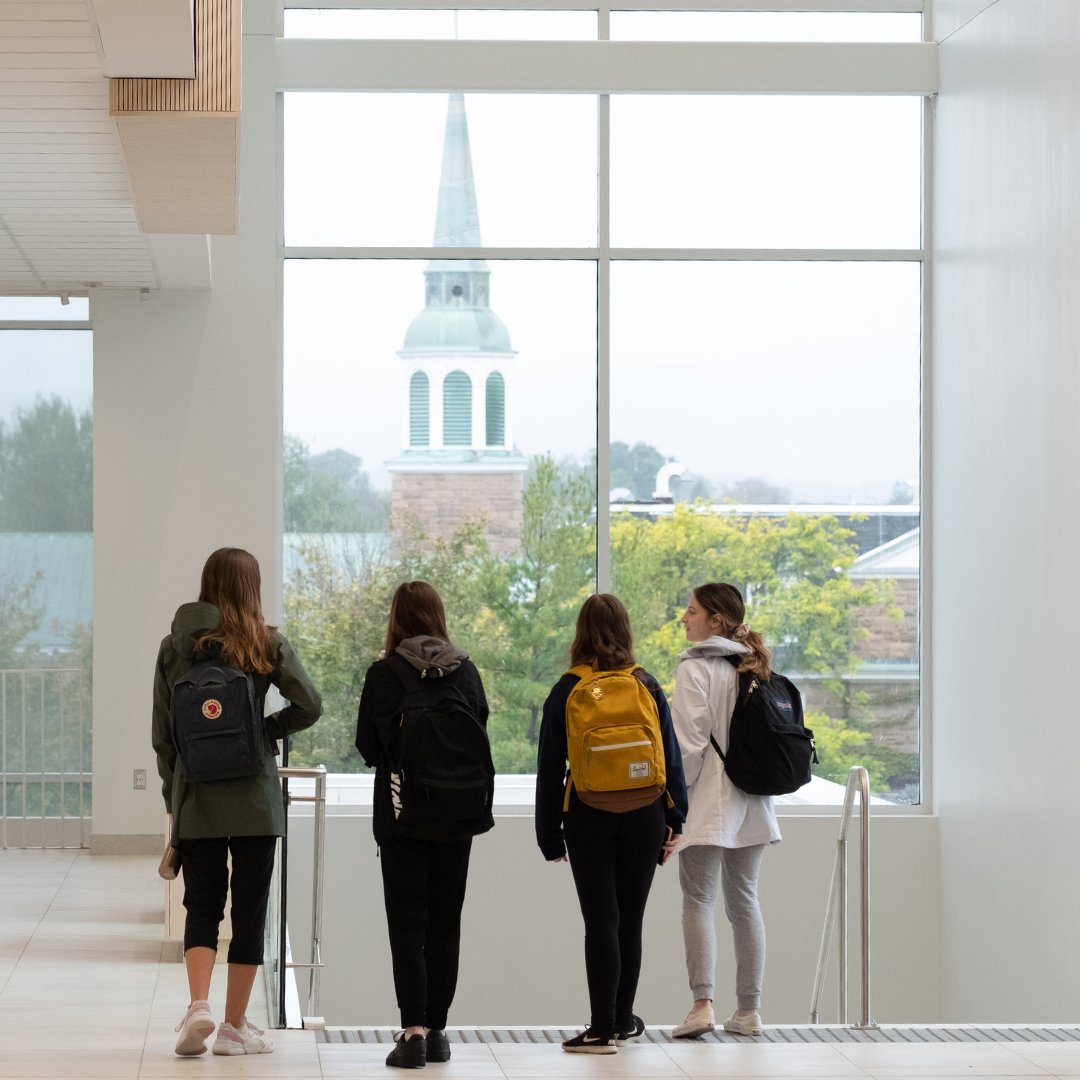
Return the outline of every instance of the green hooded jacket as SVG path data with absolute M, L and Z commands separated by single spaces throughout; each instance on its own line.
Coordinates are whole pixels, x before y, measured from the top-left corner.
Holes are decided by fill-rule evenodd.
M 197 602 L 182 605 L 175 614 L 171 634 L 161 642 L 155 670 L 152 737 L 166 810 L 173 815 L 171 842 L 175 845 L 185 840 L 229 836 L 282 836 L 285 831 L 285 817 L 275 757 L 268 748 L 260 775 L 200 783 L 187 783 L 172 737 L 170 706 L 172 686 L 194 662 L 196 639 L 219 624 L 219 612 L 212 604 Z M 321 699 L 288 641 L 276 629 L 270 632 L 276 651 L 274 671 L 267 675 L 253 674 L 254 686 L 261 702 L 272 684 L 289 703 L 287 707 L 264 718 L 269 739 L 278 740 L 309 727 L 321 716 Z

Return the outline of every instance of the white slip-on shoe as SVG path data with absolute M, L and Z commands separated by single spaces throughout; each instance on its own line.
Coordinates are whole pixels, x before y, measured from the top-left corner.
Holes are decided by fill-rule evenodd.
M 246 1018 L 238 1028 L 224 1021 L 220 1026 L 212 1050 L 214 1055 L 268 1054 L 274 1051 L 276 1045 L 262 1030 L 249 1023 Z
M 175 1054 L 182 1056 L 194 1056 L 206 1053 L 206 1041 L 213 1032 L 216 1025 L 212 1017 L 208 1002 L 201 999 L 190 1004 L 184 1017 L 174 1030 L 180 1033 L 175 1048 Z
M 760 1015 L 756 1009 L 751 1014 L 739 1016 L 738 1011 L 725 1021 L 723 1027 L 726 1032 L 749 1036 L 761 1035 L 763 1031 Z
M 672 1034 L 673 1038 L 686 1039 L 695 1038 L 712 1031 L 715 1029 L 715 1018 L 712 1005 L 708 1004 L 702 1008 L 692 1009 L 684 1021 L 673 1029 Z

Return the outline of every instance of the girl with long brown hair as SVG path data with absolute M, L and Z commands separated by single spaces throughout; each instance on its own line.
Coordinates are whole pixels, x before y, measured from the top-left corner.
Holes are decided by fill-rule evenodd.
M 686 815 L 686 794 L 679 751 L 665 695 L 656 680 L 635 663 L 629 614 L 622 602 L 608 593 L 589 596 L 580 610 L 570 656 L 571 669 L 557 681 L 545 702 L 539 738 L 535 810 L 537 842 L 545 858 L 553 863 L 569 860 L 585 926 L 585 959 L 591 1016 L 586 1030 L 562 1044 L 566 1052 L 608 1054 L 644 1033 L 645 1024 L 633 1011 L 641 963 L 643 917 L 656 866 L 673 852 Z M 594 672 L 624 670 L 638 678 L 655 702 L 661 732 L 667 790 L 645 805 L 621 813 L 585 804 L 568 777 L 567 702 L 581 678 L 577 665 L 588 665 Z
M 695 644 L 680 654 L 671 709 L 682 753 L 689 792 L 689 812 L 679 855 L 680 880 L 683 896 L 683 932 L 690 989 L 694 999 L 689 1015 L 672 1033 L 677 1038 L 695 1038 L 715 1028 L 713 1005 L 716 958 L 715 909 L 719 882 L 733 933 L 736 963 L 736 1011 L 723 1023 L 724 1030 L 743 1035 L 759 1035 L 762 1031 L 759 1011 L 765 958 L 765 933 L 756 887 L 765 846 L 781 839 L 771 797 L 746 794 L 730 781 L 710 740 L 727 750 L 729 725 L 738 694 L 738 671 L 750 671 L 763 681 L 771 675 L 771 655 L 760 635 L 745 624 L 745 605 L 739 589 L 728 583 L 708 583 L 694 588 L 682 619 L 687 640 Z
M 421 580 L 399 584 L 392 599 L 384 652 L 367 670 L 359 705 L 355 745 L 368 765 L 376 768 L 373 809 L 373 832 L 379 851 L 395 988 L 402 1030 L 385 1062 L 390 1067 L 413 1068 L 450 1060 L 451 1051 L 445 1028 L 457 984 L 461 919 L 473 836 L 494 825 L 489 804 L 477 818 L 459 819 L 441 815 L 420 830 L 407 828 L 407 801 L 398 756 L 406 694 L 417 687 L 439 685 L 437 693 L 459 698 L 466 711 L 448 716 L 448 724 L 486 728 L 488 707 L 480 675 L 466 652 L 450 641 L 443 603 L 435 587 Z
M 312 725 L 321 714 L 321 699 L 285 637 L 264 621 L 261 600 L 261 577 L 257 560 L 246 550 L 229 547 L 212 552 L 204 565 L 198 602 L 181 605 L 173 619 L 171 634 L 161 642 L 155 672 L 152 736 L 166 809 L 172 820 L 171 845 L 180 851 L 187 913 L 183 946 L 191 1002 L 177 1029 L 176 1053 L 184 1057 L 202 1054 L 215 1025 L 208 999 L 227 894 L 231 886 L 232 939 L 229 948 L 224 1018 L 213 1046 L 213 1054 L 230 1055 L 271 1052 L 274 1042 L 247 1020 L 246 1012 L 254 980 L 262 962 L 265 918 L 278 837 L 284 835 L 285 822 L 274 742 Z M 259 774 L 202 782 L 188 780 L 174 740 L 170 705 L 173 687 L 197 660 L 216 659 L 251 676 L 258 710 L 273 685 L 290 704 L 263 719 L 267 738 Z M 226 865 L 232 856 L 231 884 Z

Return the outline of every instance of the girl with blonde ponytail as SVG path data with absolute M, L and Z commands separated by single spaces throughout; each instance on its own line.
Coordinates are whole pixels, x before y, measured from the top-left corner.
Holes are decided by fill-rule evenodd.
M 771 676 L 771 653 L 758 633 L 746 625 L 744 600 L 738 588 L 728 583 L 708 583 L 694 588 L 682 620 L 690 647 L 679 655 L 671 713 L 682 754 L 689 795 L 689 810 L 679 854 L 680 882 L 683 894 L 683 936 L 693 1005 L 685 1020 L 672 1031 L 676 1038 L 694 1038 L 714 1029 L 716 1022 L 713 1007 L 716 958 L 715 914 L 718 886 L 723 890 L 725 910 L 733 931 L 736 965 L 736 1010 L 723 1024 L 724 1030 L 742 1035 L 762 1034 L 759 1010 L 765 958 L 765 931 L 756 889 L 764 847 L 781 839 L 771 797 L 746 794 L 729 780 L 711 739 L 726 752 L 730 722 L 738 694 L 738 671 L 749 671 L 763 681 Z

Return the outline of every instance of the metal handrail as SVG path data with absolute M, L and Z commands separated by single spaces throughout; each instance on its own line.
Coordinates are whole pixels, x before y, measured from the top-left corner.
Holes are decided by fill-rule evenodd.
M 309 964 L 286 960 L 283 952 L 281 958 L 281 968 L 303 969 L 310 970 L 307 1016 L 316 1017 L 319 1013 L 320 976 L 323 965 L 321 958 L 321 940 L 323 916 L 325 845 L 326 784 L 327 772 L 325 766 L 320 765 L 312 768 L 279 767 L 278 773 L 283 782 L 283 788 L 287 804 L 305 802 L 314 804 L 313 849 L 313 877 L 311 951 Z M 289 779 L 315 779 L 315 795 L 296 795 L 288 790 Z
M 864 767 L 854 766 L 849 771 L 831 882 L 819 953 L 810 1013 L 810 1024 L 818 1024 L 820 1001 L 826 974 L 834 926 L 839 923 L 838 976 L 839 1023 L 847 1025 L 847 836 L 857 787 L 860 800 L 860 863 L 862 1007 L 860 1021 L 855 1027 L 865 1029 L 878 1027 L 870 1018 L 870 911 L 869 888 L 869 775 Z

